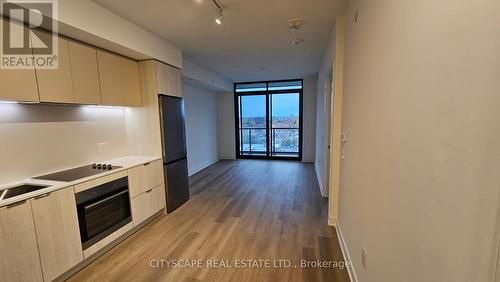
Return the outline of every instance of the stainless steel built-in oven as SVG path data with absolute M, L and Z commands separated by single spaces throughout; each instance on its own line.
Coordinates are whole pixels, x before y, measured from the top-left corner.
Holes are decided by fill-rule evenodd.
M 76 195 L 76 199 L 78 215 L 82 245 L 84 250 L 88 248 L 132 221 L 129 197 L 128 177 L 124 177 L 98 186 L 78 193 Z

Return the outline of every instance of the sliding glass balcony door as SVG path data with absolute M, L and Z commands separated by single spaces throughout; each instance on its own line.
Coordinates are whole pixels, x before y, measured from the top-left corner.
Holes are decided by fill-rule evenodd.
M 288 80 L 286 81 L 275 81 L 252 83 L 243 83 L 235 84 L 235 109 L 237 158 L 261 158 L 301 160 L 302 156 L 302 80 Z
M 266 124 L 267 120 L 266 115 L 266 95 L 248 95 L 246 96 L 241 96 L 240 101 L 241 114 L 240 127 L 241 152 L 243 155 L 254 156 L 267 156 L 267 131 Z
M 271 156 L 288 157 L 298 157 L 299 152 L 300 128 L 299 126 L 300 122 L 300 93 L 281 93 L 279 94 L 270 94 L 271 122 L 270 126 L 271 130 Z

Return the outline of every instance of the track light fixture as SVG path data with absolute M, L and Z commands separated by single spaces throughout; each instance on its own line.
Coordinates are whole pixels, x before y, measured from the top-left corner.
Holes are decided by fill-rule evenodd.
M 217 14 L 215 20 L 216 23 L 220 25 L 222 24 L 223 17 L 223 13 L 222 15 L 223 11 L 221 7 L 220 9 L 217 10 Z
M 223 16 L 223 9 L 222 4 L 220 4 L 216 1 L 218 0 L 212 0 L 214 4 L 215 4 L 217 8 L 215 22 L 220 25 L 222 24 Z

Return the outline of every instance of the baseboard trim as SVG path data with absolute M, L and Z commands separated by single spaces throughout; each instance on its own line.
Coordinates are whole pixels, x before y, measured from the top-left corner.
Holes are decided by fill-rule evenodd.
M 227 160 L 235 160 L 236 158 L 236 156 L 232 155 L 226 155 L 222 156 L 223 155 L 219 156 L 219 160 L 224 160 L 222 159 Z
M 349 252 L 346 244 L 343 235 L 341 226 L 339 222 L 335 220 L 335 224 L 336 232 L 341 249 L 344 259 L 344 261 L 348 261 L 352 263 L 349 268 L 348 266 L 347 269 L 351 282 L 358 282 L 357 275 L 351 260 Z M 329 219 L 329 224 L 330 222 L 330 217 Z
M 217 159 L 213 161 L 211 161 L 211 162 L 201 166 L 196 169 L 192 172 L 191 171 L 188 175 L 189 177 L 208 167 L 219 161 L 221 159 Z
M 328 221 L 328 225 L 334 227 L 338 226 L 337 225 L 337 221 L 336 218 L 330 218 L 329 216 Z

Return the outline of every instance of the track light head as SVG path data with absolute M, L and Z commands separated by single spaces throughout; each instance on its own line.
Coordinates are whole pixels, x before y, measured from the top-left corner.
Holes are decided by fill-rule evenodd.
M 218 8 L 217 10 L 217 14 L 215 20 L 216 23 L 220 25 L 222 24 L 223 18 L 223 10 L 222 8 Z

